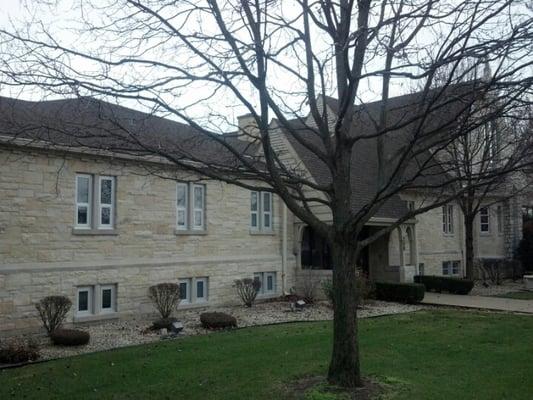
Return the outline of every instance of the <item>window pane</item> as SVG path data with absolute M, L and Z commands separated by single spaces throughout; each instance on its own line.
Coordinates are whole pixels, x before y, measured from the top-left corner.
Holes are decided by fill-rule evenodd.
M 180 207 L 186 207 L 186 203 L 187 191 L 186 185 L 182 184 L 178 184 L 177 189 L 177 205 Z
M 111 222 L 111 209 L 107 207 L 101 209 L 101 224 L 104 225 L 109 225 Z
M 199 298 L 203 298 L 204 296 L 204 282 L 200 280 L 196 282 L 196 297 Z
M 185 226 L 185 210 L 178 210 L 177 215 L 177 222 L 179 226 Z
M 265 228 L 269 228 L 271 225 L 270 218 L 270 214 L 264 214 L 264 226 Z
M 194 189 L 194 207 L 199 209 L 203 209 L 203 187 L 201 186 L 195 186 Z
M 79 291 L 78 296 L 78 311 L 88 311 L 89 309 L 89 292 L 86 290 L 82 291 Z
M 194 214 L 194 225 L 197 226 L 201 226 L 203 225 L 202 216 L 202 211 L 195 211 Z
M 263 194 L 263 211 L 267 212 L 271 211 L 271 194 L 267 192 L 266 192 L 264 193 Z
M 256 192 L 251 192 L 251 211 L 257 211 L 258 209 L 258 193 Z
M 88 203 L 89 201 L 89 181 L 90 181 L 89 177 L 84 177 L 81 176 L 77 177 L 77 202 L 80 203 Z
M 102 179 L 101 182 L 101 196 L 100 200 L 101 204 L 112 204 L 112 180 L 110 179 Z
M 267 290 L 269 291 L 273 291 L 274 284 L 273 281 L 273 277 L 272 275 L 268 275 L 267 278 Z
M 102 308 L 107 309 L 112 308 L 112 289 L 108 288 L 110 289 L 103 289 L 102 292 Z
M 77 218 L 77 223 L 81 225 L 83 224 L 83 225 L 88 223 L 88 210 L 86 206 L 80 206 L 78 207 Z
M 256 213 L 252 213 L 251 216 L 251 226 L 253 227 L 257 227 L 257 215 Z
M 179 291 L 180 289 L 179 295 L 181 300 L 187 300 L 187 282 L 180 282 L 179 287 Z

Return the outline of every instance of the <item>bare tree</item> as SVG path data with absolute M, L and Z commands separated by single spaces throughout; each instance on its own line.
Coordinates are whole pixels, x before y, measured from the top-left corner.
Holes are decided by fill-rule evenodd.
M 187 141 L 163 141 L 143 136 L 113 113 L 106 114 L 107 128 L 74 130 L 79 136 L 67 142 L 73 131 L 63 132 L 61 144 L 101 147 L 104 137 L 114 136 L 114 141 L 105 145 L 107 151 L 157 157 L 198 175 L 251 189 L 277 193 L 295 216 L 313 228 L 331 247 L 333 263 L 334 306 L 333 349 L 328 375 L 329 381 L 350 388 L 361 384 L 356 312 L 356 261 L 363 248 L 416 215 L 440 206 L 521 166 L 519 159 L 502 160 L 501 169 L 475 174 L 476 180 L 467 180 L 454 174 L 439 161 L 452 142 L 527 104 L 531 94 L 530 58 L 533 20 L 523 0 L 435 1 L 431 0 L 285 1 L 177 1 L 147 0 L 71 1 L 80 13 L 75 42 L 57 33 L 56 28 L 34 19 L 24 26 L 0 30 L 2 82 L 7 86 L 35 86 L 49 94 L 90 96 L 133 102 L 157 115 L 167 115 L 185 122 L 193 133 Z M 406 210 L 394 222 L 363 239 L 363 226 L 391 199 L 410 189 L 428 197 L 423 206 Z M 362 153 L 372 151 L 378 173 L 371 193 L 365 194 L 363 204 L 353 207 L 359 189 L 352 182 L 353 169 Z M 328 172 L 323 180 L 317 179 L 289 160 L 275 144 L 281 134 L 303 149 Z M 487 60 L 495 69 L 491 79 L 462 83 L 459 66 L 466 57 L 478 65 Z M 227 129 L 235 122 L 220 105 L 222 98 L 225 105 L 249 113 L 250 129 Z M 391 94 L 412 86 L 423 87 L 404 104 Z M 433 83 L 442 70 L 447 76 L 437 89 Z M 492 112 L 471 112 L 480 102 Z M 329 209 L 330 218 L 323 218 L 318 209 Z M 191 152 L 191 143 L 205 152 Z M 48 130 L 47 140 L 59 137 Z M 63 128 L 50 121 L 56 131 Z M 476 117 L 462 118 L 467 113 Z

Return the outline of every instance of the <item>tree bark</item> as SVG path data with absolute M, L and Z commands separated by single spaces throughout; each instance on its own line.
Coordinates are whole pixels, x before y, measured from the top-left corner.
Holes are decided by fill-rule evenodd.
M 358 337 L 357 318 L 357 295 L 355 265 L 357 257 L 356 244 L 336 239 L 332 245 L 333 266 L 334 310 L 333 335 L 333 350 L 328 375 L 328 382 L 342 387 L 353 388 L 362 385 L 360 371 Z
M 464 217 L 465 235 L 465 271 L 467 279 L 474 279 L 474 220 L 474 216 L 466 214 Z

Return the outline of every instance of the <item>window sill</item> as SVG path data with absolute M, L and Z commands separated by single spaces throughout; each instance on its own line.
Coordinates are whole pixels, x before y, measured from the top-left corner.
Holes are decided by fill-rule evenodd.
M 108 320 L 119 319 L 119 314 L 116 312 L 110 312 L 106 313 L 98 314 L 79 316 L 74 316 L 73 322 L 76 323 L 94 322 L 99 321 Z
M 271 230 L 267 231 L 255 230 L 251 230 L 249 231 L 250 235 L 267 236 L 273 236 L 276 234 L 275 231 Z
M 178 236 L 183 235 L 207 235 L 209 231 L 205 230 L 181 230 L 175 229 L 174 234 Z
M 118 236 L 119 232 L 115 229 L 87 229 L 73 228 L 72 230 L 72 234 L 75 235 L 95 236 L 102 235 L 114 236 Z

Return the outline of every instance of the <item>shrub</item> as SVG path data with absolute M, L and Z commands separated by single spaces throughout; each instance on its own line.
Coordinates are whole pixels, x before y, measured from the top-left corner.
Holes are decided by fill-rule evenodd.
M 90 337 L 89 333 L 84 331 L 72 329 L 57 329 L 52 332 L 50 336 L 52 341 L 55 345 L 72 346 L 86 345 L 89 341 Z
M 333 284 L 331 279 L 327 279 L 322 281 L 322 290 L 325 296 L 328 300 L 333 307 L 334 303 L 334 295 Z
M 162 318 L 157 320 L 152 323 L 151 329 L 153 330 L 157 330 L 164 329 L 171 330 L 172 325 L 173 323 L 178 321 L 177 318 L 170 317 L 168 318 Z
M 179 303 L 180 299 L 179 289 L 179 285 L 175 283 L 160 283 L 149 288 L 149 297 L 152 301 L 160 314 L 162 319 L 168 319 L 172 313 L 177 307 Z
M 245 305 L 245 306 L 250 307 L 252 306 L 260 289 L 261 285 L 260 281 L 248 278 L 244 278 L 246 279 L 241 279 L 235 280 L 235 285 L 238 294 L 241 299 Z
M 472 289 L 475 283 L 471 280 L 458 278 L 448 277 L 419 275 L 414 277 L 415 282 L 419 283 L 424 285 L 427 291 L 434 291 L 439 292 L 446 291 L 450 293 L 456 294 L 467 295 Z
M 424 285 L 416 283 L 397 283 L 375 282 L 376 297 L 380 300 L 412 304 L 421 302 L 424 299 L 425 289 Z
M 40 357 L 38 345 L 32 340 L 12 339 L 7 341 L 0 346 L 0 364 L 14 364 L 37 360 Z
M 40 300 L 36 305 L 38 311 L 44 327 L 49 335 L 54 331 L 60 327 L 72 305 L 72 302 L 66 296 L 49 296 Z
M 302 296 L 301 297 L 306 303 L 311 304 L 315 302 L 316 298 L 316 290 L 318 286 L 319 281 L 313 275 L 310 270 L 304 270 L 300 276 L 301 286 L 301 292 Z
M 237 327 L 237 323 L 236 318 L 228 314 L 220 312 L 207 312 L 200 315 L 200 320 L 203 327 L 207 329 L 220 329 L 233 328 Z

